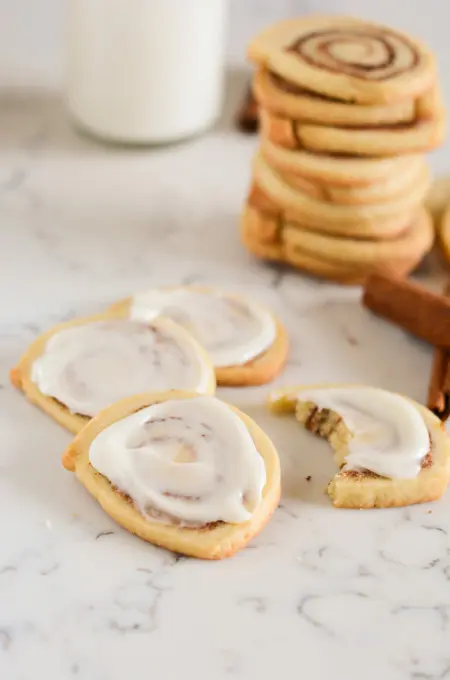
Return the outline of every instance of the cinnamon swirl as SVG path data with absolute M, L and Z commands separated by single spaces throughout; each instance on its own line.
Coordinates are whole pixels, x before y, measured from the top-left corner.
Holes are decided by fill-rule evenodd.
M 359 509 L 397 507 L 437 500 L 446 490 L 450 477 L 450 440 L 438 418 L 423 406 L 398 394 L 363 385 L 337 385 L 325 384 L 278 389 L 269 396 L 268 408 L 275 413 L 294 412 L 297 419 L 307 430 L 328 440 L 334 451 L 334 459 L 340 470 L 328 484 L 328 493 L 335 507 L 355 508 Z
M 175 392 L 135 396 L 121 401 L 104 410 L 82 430 L 63 455 L 63 466 L 75 473 L 81 482 L 116 522 L 142 539 L 176 552 L 205 559 L 218 559 L 230 556 L 243 547 L 260 531 L 276 507 L 280 492 L 280 466 L 275 448 L 265 433 L 245 414 L 211 396 L 201 396 L 191 393 Z
M 442 107 L 440 94 L 436 87 L 415 99 L 406 99 L 387 105 L 360 105 L 338 100 L 300 87 L 265 69 L 259 69 L 254 77 L 253 86 L 255 97 L 261 109 L 266 109 L 276 115 L 293 120 L 342 127 L 372 127 L 412 123 L 417 120 L 434 118 L 438 116 Z
M 229 293 L 216 288 L 196 286 L 182 286 L 178 287 L 156 288 L 145 291 L 114 305 L 112 309 L 121 309 L 133 319 L 151 322 L 156 318 L 169 318 L 181 325 L 196 338 L 208 354 L 215 368 L 217 382 L 221 385 L 254 385 L 263 384 L 275 378 L 280 372 L 286 360 L 288 347 L 287 335 L 280 321 L 268 310 L 258 303 L 243 296 Z
M 11 370 L 11 381 L 24 392 L 27 398 L 72 432 L 77 432 L 102 409 L 121 398 L 144 392 L 184 389 L 201 393 L 215 393 L 214 370 L 204 350 L 183 328 L 169 320 L 155 320 L 151 324 L 130 320 L 118 311 L 103 314 L 59 324 L 33 342 L 16 368 Z
M 370 105 L 376 105 L 417 98 L 429 89 L 436 81 L 436 68 L 433 56 L 424 45 L 401 33 L 380 25 L 342 16 L 312 16 L 304 18 L 288 20 L 274 25 L 257 35 L 250 44 L 247 54 L 251 60 L 294 84 L 311 91 L 331 97 L 339 101 Z

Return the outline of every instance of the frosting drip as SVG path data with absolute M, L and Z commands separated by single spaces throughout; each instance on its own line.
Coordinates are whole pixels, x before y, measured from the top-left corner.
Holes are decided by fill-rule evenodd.
M 303 390 L 298 393 L 297 400 L 303 402 L 311 402 L 320 409 L 328 409 L 340 415 L 351 434 L 344 469 L 358 471 L 370 471 L 376 474 L 393 479 L 415 478 L 421 470 L 421 464 L 430 449 L 430 437 L 428 429 L 419 411 L 406 399 L 398 395 L 379 389 L 366 387 L 344 388 L 332 388 Z
M 332 29 L 312 32 L 302 36 L 289 47 L 287 51 L 296 53 L 309 65 L 334 73 L 344 73 L 365 80 L 383 81 L 407 72 L 415 67 L 419 60 L 419 55 L 415 46 L 403 36 L 386 29 L 365 29 L 348 27 L 344 29 Z
M 121 491 L 130 497 L 140 512 L 149 519 L 171 517 L 188 524 L 205 524 L 219 521 L 238 523 L 248 520 L 261 501 L 266 478 L 265 465 L 243 421 L 227 405 L 213 397 L 202 396 L 190 399 L 172 400 L 149 406 L 107 427 L 92 442 L 89 453 L 90 464 Z
M 93 416 L 107 406 L 122 398 L 147 391 L 163 391 L 171 389 L 182 389 L 202 392 L 207 391 L 212 377 L 212 370 L 191 337 L 181 328 L 170 322 L 156 322 L 150 325 L 128 320 L 111 320 L 94 322 L 67 328 L 56 333 L 48 340 L 44 352 L 32 365 L 31 379 L 42 393 L 58 400 L 71 411 L 80 415 Z
M 232 296 L 213 289 L 200 290 L 185 288 L 176 289 L 154 289 L 135 296 L 131 303 L 130 318 L 151 321 L 159 316 L 172 319 L 192 334 L 205 349 L 216 367 L 222 367 L 245 364 L 269 348 L 276 338 L 276 327 L 272 315 L 254 302 Z

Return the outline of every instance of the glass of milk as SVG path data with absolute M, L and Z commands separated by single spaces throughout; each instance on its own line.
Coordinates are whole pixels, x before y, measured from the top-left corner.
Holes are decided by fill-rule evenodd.
M 67 102 L 71 116 L 80 128 L 97 137 L 113 142 L 132 144 L 158 144 L 176 141 L 196 134 L 210 127 L 219 115 L 222 101 L 227 10 L 227 0 L 70 0 L 67 87 Z

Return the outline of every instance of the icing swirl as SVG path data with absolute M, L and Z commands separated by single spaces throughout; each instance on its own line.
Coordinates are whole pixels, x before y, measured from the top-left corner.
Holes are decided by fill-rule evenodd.
M 55 398 L 72 412 L 91 417 L 107 406 L 122 398 L 148 391 L 165 391 L 171 389 L 182 389 L 207 393 L 214 384 L 213 370 L 197 344 L 186 331 L 170 321 L 155 321 L 151 325 L 124 319 L 104 321 L 96 321 L 63 329 L 50 337 L 41 356 L 32 365 L 31 378 L 43 394 Z
M 155 403 L 105 428 L 91 443 L 89 457 L 91 465 L 123 493 L 130 497 L 142 515 L 150 519 L 158 517 L 160 522 L 172 517 L 184 524 L 205 524 L 220 521 L 239 524 L 248 520 L 261 501 L 266 475 L 265 465 L 245 424 L 229 406 L 213 397 L 200 396 L 192 398 Z
M 405 37 L 387 29 L 377 30 L 373 28 L 354 28 L 349 27 L 312 31 L 303 35 L 287 48 L 288 52 L 295 53 L 311 66 L 333 73 L 344 73 L 363 80 L 384 81 L 407 72 L 416 67 L 419 61 L 419 54 L 414 44 Z
M 421 414 L 410 401 L 399 395 L 375 388 L 365 387 L 332 387 L 328 388 L 301 390 L 297 396 L 299 402 L 310 402 L 321 410 L 329 410 L 338 414 L 351 432 L 344 469 L 356 471 L 370 471 L 378 475 L 392 479 L 413 478 L 419 474 L 422 462 L 430 449 L 430 434 Z
M 246 363 L 265 351 L 272 345 L 276 337 L 276 325 L 271 314 L 254 302 L 210 288 L 202 289 L 185 287 L 169 289 L 155 289 L 136 295 L 132 300 L 130 311 L 131 318 L 150 322 L 158 316 L 172 319 L 192 334 L 205 349 L 216 367 L 239 365 Z

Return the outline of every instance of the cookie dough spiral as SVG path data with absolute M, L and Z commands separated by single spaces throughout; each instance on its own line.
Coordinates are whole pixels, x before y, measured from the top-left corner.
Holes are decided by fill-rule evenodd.
M 311 66 L 330 72 L 347 74 L 365 80 L 384 81 L 414 69 L 419 60 L 419 54 L 413 43 L 404 37 L 386 29 L 334 29 L 313 31 L 302 36 L 287 49 L 296 54 Z
M 345 16 L 311 16 L 291 19 L 274 24 L 257 35 L 248 46 L 248 57 L 260 67 L 305 90 L 321 94 L 338 101 L 364 105 L 376 106 L 415 100 L 436 85 L 437 79 L 436 61 L 431 51 L 418 40 L 388 27 Z

